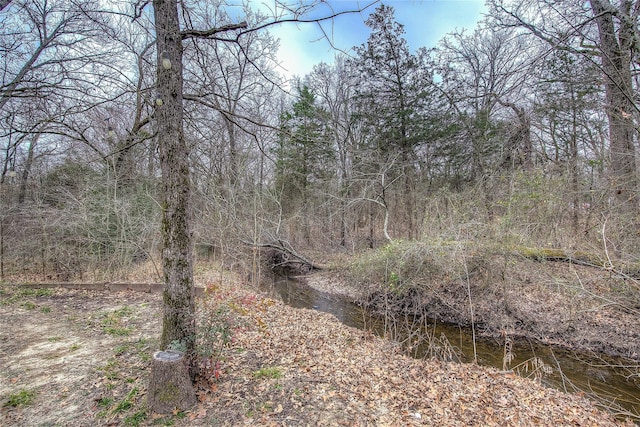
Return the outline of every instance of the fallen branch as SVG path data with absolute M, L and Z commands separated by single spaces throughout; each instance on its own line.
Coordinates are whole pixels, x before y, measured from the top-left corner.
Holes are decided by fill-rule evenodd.
M 312 261 L 300 254 L 284 242 L 280 241 L 276 243 L 255 243 L 243 241 L 243 243 L 253 247 L 271 249 L 278 252 L 284 256 L 284 258 L 274 263 L 273 267 L 291 267 L 291 264 L 301 264 L 311 270 L 323 270 L 327 268 Z M 288 258 L 293 256 L 294 260 Z
M 527 247 L 519 247 L 512 251 L 513 254 L 538 261 L 549 261 L 562 262 L 599 269 L 608 272 L 621 278 L 629 280 L 637 286 L 640 286 L 640 266 L 636 265 L 631 265 L 614 267 L 609 257 L 605 260 L 597 255 L 581 251 L 569 253 L 561 249 L 531 248 Z

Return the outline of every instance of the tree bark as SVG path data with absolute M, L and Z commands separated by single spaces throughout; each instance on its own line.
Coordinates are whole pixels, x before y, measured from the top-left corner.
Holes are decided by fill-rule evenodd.
M 167 414 L 177 409 L 183 411 L 193 407 L 197 402 L 196 394 L 190 379 L 187 365 L 183 354 L 175 351 L 156 351 L 153 356 L 151 368 L 151 372 L 147 396 L 149 409 L 152 413 Z
M 612 188 L 619 201 L 625 204 L 634 195 L 636 174 L 634 137 L 635 130 L 633 120 L 634 111 L 631 69 L 631 51 L 634 29 L 624 22 L 621 22 L 617 32 L 614 24 L 612 6 L 609 1 L 599 0 L 590 0 L 591 7 L 597 23 L 599 33 L 606 102 L 605 106 L 609 124 L 610 148 L 610 176 Z M 630 2 L 625 0 L 621 2 L 621 7 L 626 9 Z M 623 14 L 629 11 L 621 10 Z
M 184 139 L 183 126 L 183 111 L 182 40 L 179 27 L 177 4 L 176 0 L 153 0 L 157 42 L 157 88 L 156 111 L 162 183 L 162 229 L 163 245 L 162 258 L 165 284 L 163 326 L 160 348 L 165 349 L 175 342 L 185 349 L 187 360 L 192 359 L 195 342 L 195 316 L 190 219 L 190 183 L 188 157 L 189 153 Z
M 37 133 L 31 140 L 29 144 L 27 158 L 25 162 L 21 178 L 18 196 L 18 203 L 23 204 L 26 196 L 28 180 L 31 169 L 33 164 L 34 156 L 34 148 L 41 134 L 42 133 Z

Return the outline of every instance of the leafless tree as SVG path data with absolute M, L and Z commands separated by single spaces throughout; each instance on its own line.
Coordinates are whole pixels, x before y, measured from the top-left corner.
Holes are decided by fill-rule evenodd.
M 638 20 L 640 13 L 640 2 L 631 0 L 593 0 L 587 3 L 572 1 L 558 3 L 541 0 L 533 2 L 494 0 L 490 2 L 494 15 L 502 25 L 521 27 L 543 40 L 553 49 L 562 49 L 583 55 L 588 59 L 598 58 L 606 96 L 604 107 L 607 114 L 609 127 L 610 161 L 609 167 L 611 187 L 621 205 L 627 205 L 635 197 L 636 181 L 636 162 L 635 143 L 637 139 L 637 130 L 635 126 L 639 111 L 635 99 L 633 74 L 637 72 L 639 44 Z
M 304 81 L 314 92 L 317 96 L 318 102 L 327 113 L 328 126 L 338 161 L 337 176 L 337 197 L 339 205 L 337 209 L 340 214 L 339 231 L 340 229 L 339 245 L 346 246 L 349 233 L 348 211 L 350 196 L 349 188 L 353 174 L 354 151 L 362 137 L 361 126 L 355 116 L 355 96 L 357 81 L 352 74 L 347 65 L 347 58 L 343 55 L 336 55 L 333 66 L 323 63 L 316 65 L 310 75 L 306 77 Z
M 38 157 L 34 136 L 50 142 L 39 147 L 61 146 L 65 140 L 81 141 L 103 158 L 104 154 L 96 144 L 95 123 L 87 123 L 92 117 L 90 110 L 106 101 L 116 65 L 110 68 L 105 60 L 107 53 L 117 53 L 108 49 L 111 32 L 106 17 L 92 2 L 76 2 L 28 0 L 16 0 L 0 12 L 3 24 L 0 34 L 0 45 L 4 55 L 1 69 L 2 81 L 0 88 L 0 108 L 3 112 L 0 122 L 1 138 L 6 149 L 3 160 L 3 177 L 9 166 L 15 169 L 22 166 L 22 175 L 25 180 L 29 175 L 34 159 Z M 21 148 L 24 142 L 32 141 L 26 149 Z M 23 152 L 22 164 L 18 157 Z
M 580 205 L 589 202 L 595 205 L 595 200 L 585 192 L 581 183 L 590 181 L 590 186 L 594 189 L 597 179 L 603 176 L 605 149 L 602 145 L 600 136 L 606 127 L 606 118 L 602 108 L 604 95 L 601 90 L 601 81 L 596 65 L 581 55 L 565 50 L 554 50 L 547 55 L 541 66 L 537 67 L 536 78 L 539 82 L 536 89 L 535 100 L 535 110 L 532 126 L 536 129 L 539 143 L 539 152 L 542 159 L 568 175 L 570 185 L 567 194 L 570 195 L 572 225 L 574 232 L 578 233 L 579 213 L 584 211 Z M 590 180 L 584 179 L 591 174 Z M 596 172 L 588 174 L 590 170 Z
M 523 35 L 510 30 L 495 31 L 491 28 L 478 28 L 472 34 L 456 33 L 451 34 L 442 40 L 438 49 L 439 71 L 442 76 L 442 90 L 456 113 L 459 123 L 463 125 L 470 147 L 462 149 L 469 152 L 467 159 L 470 163 L 470 175 L 472 179 L 482 178 L 501 165 L 519 149 L 524 149 L 525 157 L 530 156 L 530 144 L 527 121 L 527 99 L 525 87 L 530 79 L 535 47 L 528 42 Z M 499 123 L 514 115 L 518 125 L 525 133 L 515 147 L 508 147 L 501 137 L 495 140 L 495 130 Z M 522 159 L 521 163 L 530 160 Z
M 195 332 L 194 313 L 194 293 L 191 246 L 191 223 L 189 150 L 184 138 L 184 124 L 183 41 L 192 38 L 206 38 L 217 41 L 235 43 L 242 36 L 270 25 L 266 23 L 249 29 L 246 22 L 224 24 L 218 27 L 202 29 L 190 28 L 181 28 L 179 7 L 177 0 L 153 0 L 156 36 L 157 62 L 157 96 L 155 101 L 162 180 L 162 207 L 163 211 L 162 230 L 164 246 L 162 255 L 165 285 L 163 330 L 161 344 L 164 349 L 174 342 L 181 342 L 186 348 L 188 356 L 193 353 Z M 294 12 L 292 21 L 300 20 L 300 15 Z
M 185 45 L 186 69 L 185 98 L 188 102 L 188 130 L 195 139 L 206 142 L 193 147 L 202 153 L 215 147 L 216 155 L 201 159 L 212 163 L 218 162 L 216 182 L 221 183 L 219 190 L 235 186 L 248 159 L 248 149 L 255 140 L 255 125 L 261 122 L 266 124 L 270 121 L 262 113 L 270 99 L 276 98 L 275 93 L 281 79 L 273 71 L 276 60 L 277 41 L 267 32 L 250 32 L 240 37 L 236 43 L 226 43 L 200 38 L 190 38 Z M 198 16 L 204 26 L 211 27 L 217 23 L 230 23 L 228 15 L 216 10 L 222 17 L 212 16 L 208 18 L 203 13 L 189 12 Z M 259 25 L 268 18 L 246 9 L 245 14 L 250 27 Z M 224 137 L 221 144 L 210 144 L 211 140 L 220 139 L 220 131 Z

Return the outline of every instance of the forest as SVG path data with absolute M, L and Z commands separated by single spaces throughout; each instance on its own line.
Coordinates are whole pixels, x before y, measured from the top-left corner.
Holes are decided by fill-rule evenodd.
M 251 2 L 197 1 L 4 0 L 0 8 L 0 283 L 98 283 L 144 281 L 166 284 L 161 349 L 179 341 L 189 354 L 195 347 L 194 273 L 211 263 L 256 287 L 277 266 L 293 275 L 332 271 L 344 286 L 359 289 L 361 302 L 375 310 L 412 313 L 485 330 L 494 337 L 512 330 L 515 335 L 634 360 L 628 379 L 639 382 L 640 334 L 635 320 L 640 312 L 640 236 L 637 150 L 640 118 L 640 0 L 487 0 L 487 13 L 475 28 L 451 32 L 435 45 L 411 49 L 391 3 L 362 4 L 350 12 L 362 15 L 370 32 L 366 43 L 336 53 L 332 63 L 317 63 L 308 75 L 286 78 L 278 59 L 280 41 L 269 32 L 274 25 L 323 25 L 337 19 L 337 14 L 314 15 L 322 1 L 275 2 L 271 10 L 256 8 Z M 558 265 L 577 269 L 557 274 Z M 598 324 L 602 316 L 612 320 L 607 327 Z

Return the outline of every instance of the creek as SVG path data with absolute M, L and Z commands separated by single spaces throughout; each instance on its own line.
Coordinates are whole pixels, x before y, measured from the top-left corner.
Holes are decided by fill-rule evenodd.
M 626 361 L 576 352 L 532 342 L 517 341 L 512 343 L 511 351 L 513 358 L 508 367 L 523 376 L 539 379 L 544 385 L 569 392 L 583 392 L 596 400 L 602 405 L 613 408 L 618 407 L 620 413 L 627 412 L 634 415 L 635 422 L 640 423 L 640 378 L 627 379 L 631 372 L 623 367 Z M 364 313 L 360 306 L 343 298 L 324 293 L 286 277 L 277 275 L 261 289 L 292 307 L 312 309 L 332 314 L 345 325 L 361 329 L 369 329 L 381 336 L 385 336 L 384 320 Z M 455 325 L 431 321 L 426 325 L 416 326 L 422 328 L 421 335 L 428 334 L 441 344 L 443 336 L 455 350 L 455 360 L 462 362 L 472 362 L 474 358 L 474 347 L 478 364 L 502 369 L 505 351 L 504 343 L 490 338 L 476 337 L 474 345 L 472 330 Z M 412 351 L 413 357 L 424 358 L 432 354 L 428 345 L 422 345 Z

